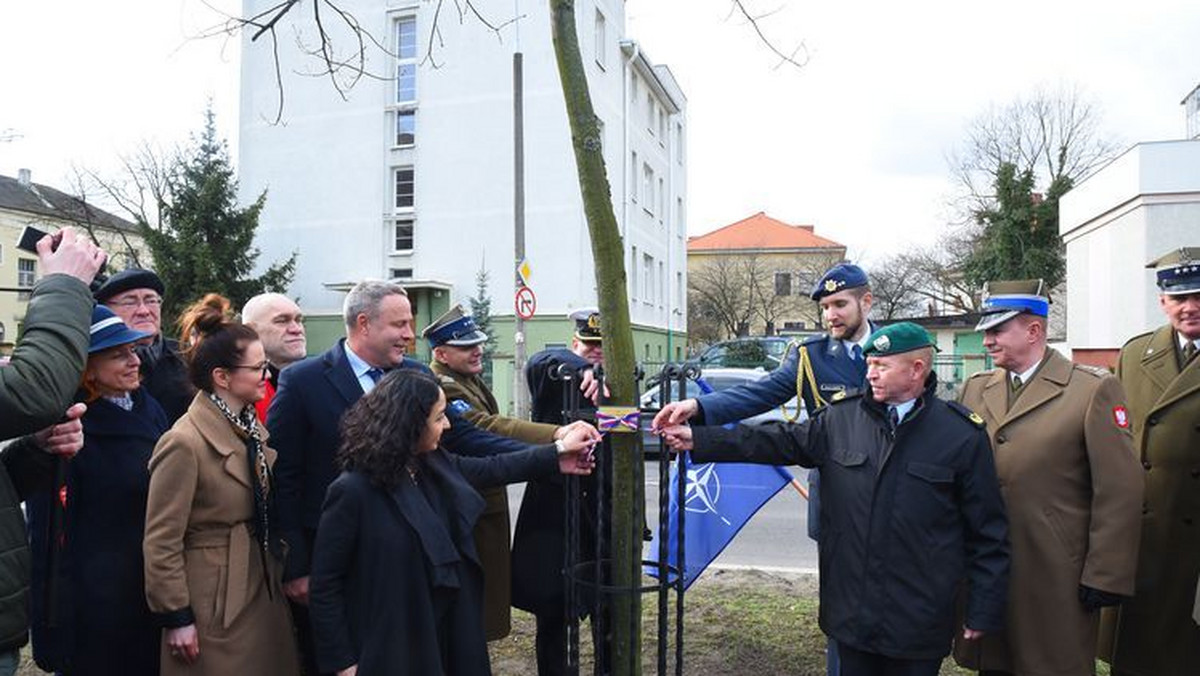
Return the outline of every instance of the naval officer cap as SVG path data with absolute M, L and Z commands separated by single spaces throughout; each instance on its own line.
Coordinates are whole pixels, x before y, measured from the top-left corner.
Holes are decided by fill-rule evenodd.
M 488 336 L 479 329 L 472 316 L 466 313 L 461 304 L 457 304 L 440 316 L 422 332 L 422 336 L 428 340 L 431 349 L 444 345 L 467 347 L 477 345 L 488 341 Z
M 899 322 L 879 328 L 868 337 L 866 346 L 863 351 L 864 356 L 889 356 L 928 347 L 937 350 L 936 343 L 926 329 L 912 322 Z
M 575 309 L 569 313 L 569 318 L 575 322 L 575 339 L 586 342 L 598 342 L 602 341 L 600 313 L 598 308 L 592 306 Z
M 1041 317 L 1048 317 L 1050 300 L 1046 291 L 1044 281 L 1040 279 L 1032 280 L 998 281 L 985 283 L 981 311 L 982 316 L 974 330 L 983 331 L 996 327 L 1021 314 L 1029 314 Z
M 1162 294 L 1169 295 L 1184 295 L 1200 292 L 1200 247 L 1183 247 L 1171 251 L 1150 263 L 1145 267 L 1155 269 L 1156 282 Z
M 868 276 L 861 267 L 850 263 L 840 263 L 827 270 L 811 291 L 811 299 L 817 301 L 824 297 L 848 289 L 868 286 Z

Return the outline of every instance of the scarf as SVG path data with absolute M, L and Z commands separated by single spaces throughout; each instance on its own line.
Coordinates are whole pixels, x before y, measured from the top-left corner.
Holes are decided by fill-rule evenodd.
M 225 401 L 213 393 L 206 393 L 209 398 L 235 429 L 243 433 L 246 439 L 245 443 L 251 475 L 254 479 L 254 517 L 252 530 L 263 554 L 272 552 L 269 528 L 269 502 L 270 486 L 272 482 L 271 471 L 267 461 L 259 431 L 255 409 L 252 405 L 245 406 L 239 414 L 235 414 Z

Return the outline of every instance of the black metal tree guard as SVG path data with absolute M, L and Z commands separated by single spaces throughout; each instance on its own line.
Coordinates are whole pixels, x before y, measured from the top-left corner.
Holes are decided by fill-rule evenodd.
M 563 565 L 567 636 L 567 673 L 577 676 L 580 672 L 580 620 L 586 613 L 591 619 L 595 650 L 592 672 L 598 676 L 608 674 L 611 666 L 611 611 L 613 597 L 653 593 L 657 594 L 657 675 L 665 676 L 668 672 L 670 592 L 675 592 L 674 674 L 683 674 L 684 578 L 682 573 L 685 550 L 685 510 L 681 500 L 686 494 L 686 474 L 683 457 L 674 458 L 661 439 L 655 441 L 656 452 L 643 448 L 643 460 L 657 456 L 659 470 L 657 560 L 642 560 L 642 568 L 656 569 L 658 579 L 645 585 L 617 586 L 612 583 L 611 572 L 612 563 L 608 534 L 611 523 L 611 497 L 612 457 L 610 441 L 606 435 L 596 454 L 596 466 L 592 477 L 582 481 L 576 476 L 566 476 L 565 487 L 564 516 L 566 544 Z M 687 398 L 686 381 L 696 379 L 700 373 L 693 366 L 667 363 L 656 377 L 660 405 Z M 575 373 L 566 368 L 560 368 L 550 376 L 563 382 L 563 414 L 566 421 L 583 420 L 595 423 L 595 412 L 590 403 L 583 401 Z M 670 530 L 670 465 L 673 461 L 679 463 L 676 475 L 676 494 L 682 497 L 674 516 L 674 533 Z M 591 527 L 592 548 L 586 555 L 582 550 L 581 511 L 588 509 L 584 516 Z M 640 409 L 640 429 L 658 412 L 658 408 Z M 644 484 L 644 462 L 635 464 L 635 480 Z M 604 387 L 603 369 L 598 367 L 593 370 L 600 387 Z M 638 617 L 630 616 L 630 633 L 637 632 Z M 644 373 L 638 368 L 636 389 L 640 391 Z M 640 660 L 640 655 L 631 655 L 630 660 Z

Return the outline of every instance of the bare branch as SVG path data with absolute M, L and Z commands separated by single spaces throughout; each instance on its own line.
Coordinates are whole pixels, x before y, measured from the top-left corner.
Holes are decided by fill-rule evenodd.
M 766 36 L 761 27 L 760 20 L 774 14 L 777 10 L 754 16 L 747 8 L 743 0 L 732 0 L 733 7 L 750 25 L 761 42 L 774 54 L 780 59 L 775 68 L 787 64 L 801 69 L 807 65 L 809 58 L 806 44 L 802 40 L 790 53 L 786 53 L 775 44 L 776 43 Z

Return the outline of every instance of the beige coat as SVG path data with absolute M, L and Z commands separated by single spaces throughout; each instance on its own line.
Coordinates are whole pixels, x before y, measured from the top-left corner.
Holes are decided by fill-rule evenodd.
M 964 387 L 962 402 L 985 419 L 1008 512 L 1011 558 L 1007 630 L 969 643 L 956 638 L 955 657 L 960 664 L 974 668 L 1007 671 L 1019 676 L 1092 676 L 1098 614 L 1085 612 L 1078 598 L 1079 585 L 1126 596 L 1133 592 L 1142 492 L 1142 471 L 1135 458 L 1122 388 L 1116 378 L 1101 369 L 1074 364 L 1050 348 L 1040 368 L 1009 409 L 1009 373 L 1000 369 L 972 377 Z
M 493 487 L 479 491 L 486 501 L 485 510 L 476 524 L 474 538 L 484 575 L 484 618 L 486 639 L 492 641 L 508 636 L 511 628 L 511 578 L 509 506 L 506 487 Z M 532 422 L 499 415 L 497 402 L 481 378 L 457 373 L 440 363 L 434 362 L 431 368 L 438 375 L 449 405 L 459 407 L 461 415 L 477 426 L 494 433 L 534 444 L 552 443 L 556 429 L 554 425 Z
M 185 619 L 189 608 L 199 634 L 200 659 L 190 666 L 170 655 L 164 636 L 161 658 L 163 676 L 176 674 L 290 676 L 300 673 L 287 605 L 279 585 L 281 567 L 270 559 L 268 576 L 250 528 L 253 512 L 252 477 L 243 438 L 204 393 L 198 393 L 184 416 L 158 441 L 150 462 L 150 481 L 144 549 L 147 602 L 153 612 Z M 267 448 L 268 463 L 274 464 L 275 452 Z
M 1138 568 L 1136 597 L 1118 612 L 1107 615 L 1101 643 L 1108 644 L 1115 635 L 1114 669 L 1138 676 L 1194 676 L 1200 673 L 1200 629 L 1191 617 L 1197 600 L 1197 579 L 1200 574 L 1200 357 L 1181 370 L 1178 364 L 1176 335 L 1169 325 L 1132 339 L 1122 348 L 1117 372 L 1128 394 L 1136 449 L 1146 471 L 1145 505 Z

